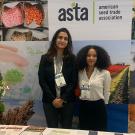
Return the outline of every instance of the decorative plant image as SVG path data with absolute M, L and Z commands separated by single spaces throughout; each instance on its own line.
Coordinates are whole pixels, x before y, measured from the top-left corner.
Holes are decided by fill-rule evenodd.
M 2 100 L 2 96 L 4 96 L 6 92 L 6 91 L 8 88 L 8 87 L 5 82 L 2 78 L 1 72 L 0 74 L 0 113 L 4 112 L 5 108 L 3 103 Z
M 33 108 L 33 102 L 34 101 L 30 100 L 28 101 L 20 107 L 12 108 L 14 109 L 9 109 L 7 113 L 3 114 L 0 115 L 0 124 L 7 124 L 10 125 L 8 124 L 16 125 L 14 124 L 19 125 L 27 125 L 27 121 L 31 118 L 34 113 Z
M 128 65 L 116 64 L 117 65 L 112 65 L 107 69 L 110 71 L 112 79 L 111 86 L 111 92 L 110 99 L 110 103 L 127 103 L 128 101 L 128 82 L 129 78 L 128 77 L 129 71 L 129 67 Z
M 0 72 L 2 76 L 2 81 L 9 86 L 9 90 L 1 94 L 5 94 L 2 96 L 2 100 L 0 103 L 0 124 L 14 124 L 25 125 L 29 124 L 40 125 L 41 123 L 45 123 L 43 118 L 44 114 L 42 107 L 41 101 L 42 92 L 38 83 L 38 77 L 37 75 L 39 62 L 42 54 L 45 53 L 48 48 L 49 44 L 48 42 L 43 43 L 39 42 L 33 42 L 31 45 L 31 42 L 15 42 L 6 42 L 6 46 L 5 44 L 1 42 L 0 49 Z M 38 118 L 39 119 L 41 120 L 37 122 Z
M 12 85 L 10 84 L 14 85 L 18 83 L 23 81 L 23 76 L 24 76 L 22 72 L 16 69 L 12 69 L 8 70 L 4 76 L 4 79 L 7 84 Z

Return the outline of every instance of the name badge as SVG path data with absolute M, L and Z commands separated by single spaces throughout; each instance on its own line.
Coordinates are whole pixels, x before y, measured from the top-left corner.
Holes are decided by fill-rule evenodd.
M 89 90 L 90 86 L 89 83 L 83 80 L 82 79 L 80 87 L 82 91 L 83 90 Z
M 84 100 L 89 100 L 89 95 L 90 93 L 89 92 L 91 91 L 87 90 L 81 90 L 81 97 L 80 98 Z
M 62 73 L 55 75 L 55 82 L 57 86 L 58 87 L 62 87 L 66 85 L 66 82 Z
M 84 80 L 82 80 L 81 83 L 80 87 L 81 89 L 81 94 L 80 99 L 85 100 L 89 100 L 90 90 L 89 89 L 90 87 L 88 82 Z

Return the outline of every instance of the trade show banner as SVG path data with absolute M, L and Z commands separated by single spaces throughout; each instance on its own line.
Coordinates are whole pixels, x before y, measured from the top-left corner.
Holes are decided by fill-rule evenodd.
M 111 74 L 112 79 L 109 103 L 106 107 L 108 114 L 108 131 L 119 132 L 135 132 L 135 107 L 135 40 L 135 0 L 0 0 L 0 74 L 0 124 L 13 124 L 24 125 L 47 126 L 42 104 L 42 91 L 39 85 L 38 78 L 38 71 L 41 55 L 46 53 L 49 47 L 52 37 L 56 30 L 63 27 L 67 28 L 71 34 L 73 42 L 73 51 L 75 55 L 83 47 L 87 45 L 95 45 L 103 47 L 108 53 L 111 59 L 112 65 L 107 69 Z M 73 128 L 78 128 L 78 112 L 75 115 L 73 122 Z M 75 111 L 77 111 L 79 106 L 77 102 L 77 106 Z
M 131 31 L 132 5 L 132 1 L 130 0 L 100 0 L 70 0 L 66 1 L 60 0 L 50 0 L 49 2 L 48 0 L 48 5 L 49 31 L 49 38 L 51 38 L 55 30 L 56 30 L 62 26 L 64 26 L 69 29 L 71 33 L 74 40 L 130 40 L 131 38 Z

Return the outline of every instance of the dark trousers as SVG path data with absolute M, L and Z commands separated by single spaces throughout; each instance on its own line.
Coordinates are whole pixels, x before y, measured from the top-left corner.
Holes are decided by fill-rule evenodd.
M 69 129 L 72 128 L 73 110 L 74 112 L 74 103 L 68 103 L 64 104 L 62 108 L 57 109 L 51 104 L 53 103 L 43 103 L 43 106 L 47 122 L 48 127 L 53 128 L 58 128 L 60 122 L 61 128 L 65 128 Z
M 80 103 L 79 121 L 79 123 L 80 129 L 85 130 L 90 130 L 101 131 L 105 131 L 107 126 L 107 116 L 105 104 L 103 100 L 93 101 L 88 101 L 84 100 L 86 101 L 81 100 Z

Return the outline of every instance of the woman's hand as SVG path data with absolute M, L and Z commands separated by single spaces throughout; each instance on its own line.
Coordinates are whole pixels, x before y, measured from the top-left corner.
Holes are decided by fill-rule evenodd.
M 63 105 L 63 99 L 59 98 L 55 98 L 57 99 L 54 99 L 52 103 L 55 108 L 61 108 Z

